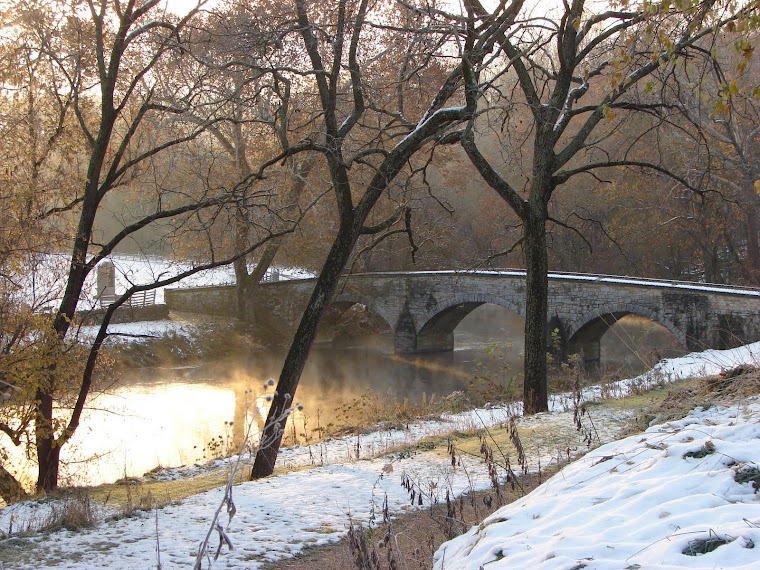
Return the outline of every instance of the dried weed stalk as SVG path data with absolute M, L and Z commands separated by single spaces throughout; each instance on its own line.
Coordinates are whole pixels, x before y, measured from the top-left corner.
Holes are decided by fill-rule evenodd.
M 280 433 L 276 433 L 255 443 L 252 437 L 252 427 L 253 419 L 246 425 L 245 436 L 238 453 L 237 457 L 230 465 L 230 471 L 223 497 L 214 514 L 210 523 L 209 528 L 204 540 L 200 543 L 193 570 L 202 570 L 204 559 L 208 563 L 207 568 L 211 568 L 211 548 L 210 544 L 212 536 L 216 532 L 219 540 L 213 560 L 217 560 L 225 544 L 230 550 L 234 550 L 234 546 L 227 532 L 230 524 L 237 511 L 233 498 L 232 490 L 235 476 L 241 465 L 244 454 L 254 459 L 258 452 L 271 446 L 279 439 Z M 273 425 L 282 426 L 294 409 L 290 406 L 279 416 L 271 421 Z M 224 508 L 228 518 L 226 528 L 219 520 Z M 271 380 L 264 385 L 265 390 L 275 383 Z M 268 425 L 260 433 L 268 433 Z M 248 396 L 248 391 L 246 391 L 246 399 Z
M 399 559 L 400 554 L 397 542 L 392 530 L 392 524 L 387 522 L 382 538 L 374 545 L 372 541 L 372 530 L 364 528 L 360 523 L 357 527 L 351 520 L 348 535 L 348 543 L 353 567 L 357 570 L 400 570 Z M 381 555 L 379 551 L 385 551 L 385 567 L 381 561 Z
M 580 432 L 588 448 L 591 448 L 594 438 L 596 438 L 597 443 L 601 445 L 601 439 L 586 406 L 581 389 L 581 385 L 580 372 L 578 372 L 575 377 L 573 384 L 573 409 L 574 423 L 577 431 Z M 588 421 L 584 423 L 584 416 Z

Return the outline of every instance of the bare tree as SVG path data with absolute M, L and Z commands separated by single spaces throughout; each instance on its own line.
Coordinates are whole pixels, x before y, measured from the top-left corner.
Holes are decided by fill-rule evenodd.
M 658 99 L 653 87 L 656 82 L 671 81 L 673 66 L 732 17 L 725 15 L 726 6 L 711 0 L 682 10 L 645 4 L 598 11 L 581 0 L 565 3 L 556 14 L 534 18 L 531 27 L 518 37 L 502 36 L 499 42 L 506 66 L 511 66 L 512 75 L 491 84 L 492 103 L 481 105 L 489 110 L 474 117 L 461 137 L 462 145 L 482 178 L 510 205 L 522 222 L 522 246 L 527 274 L 524 382 L 524 413 L 534 413 L 548 409 L 546 348 L 548 340 L 547 308 L 548 286 L 547 223 L 549 219 L 549 204 L 558 189 L 574 176 L 589 175 L 591 181 L 596 170 L 613 167 L 645 168 L 670 177 L 689 188 L 697 187 L 678 172 L 680 164 L 664 164 L 640 153 L 647 140 L 646 134 L 663 122 L 662 113 L 676 102 Z M 524 170 L 506 169 L 482 150 L 483 133 L 494 125 L 505 125 L 504 131 L 518 137 L 521 145 L 502 150 L 514 166 L 516 154 L 525 160 Z M 653 120 L 643 132 L 625 133 L 627 142 L 612 150 L 604 144 L 632 126 L 628 118 L 635 113 L 646 113 Z M 530 111 L 528 125 L 510 124 L 510 109 L 522 105 Z M 470 91 L 479 86 L 471 82 Z
M 308 121 L 313 133 L 308 139 L 286 145 L 283 157 L 306 151 L 317 153 L 326 164 L 339 221 L 331 247 L 285 360 L 269 415 L 269 432 L 276 434 L 275 445 L 259 451 L 252 472 L 253 479 L 269 475 L 273 470 L 283 429 L 281 423 L 271 420 L 279 417 L 294 395 L 316 331 L 360 236 L 382 232 L 401 219 L 403 209 L 370 226 L 365 224 L 380 199 L 416 153 L 432 142 L 444 140 L 446 129 L 466 119 L 475 111 L 476 96 L 463 90 L 465 76 L 476 75 L 490 52 L 497 33 L 511 25 L 517 12 L 513 9 L 505 10 L 484 24 L 473 18 L 452 16 L 423 4 L 399 3 L 400 19 L 395 21 L 389 13 L 365 0 L 340 0 L 320 7 L 305 0 L 295 0 L 289 41 L 306 55 L 299 63 L 307 66 L 290 70 L 316 92 L 318 103 L 315 113 Z M 422 101 L 415 106 L 423 111 L 414 118 L 404 98 L 410 95 L 406 88 L 437 58 L 450 59 L 438 83 L 418 91 Z M 387 55 L 398 53 L 390 46 L 402 46 L 402 56 L 394 76 L 373 77 L 373 72 L 388 65 Z
M 698 55 L 680 67 L 668 92 L 678 104 L 684 120 L 678 123 L 682 128 L 675 131 L 668 139 L 680 148 L 691 148 L 691 167 L 709 180 L 710 185 L 719 191 L 721 197 L 710 204 L 712 236 L 704 235 L 704 222 L 699 229 L 705 238 L 714 238 L 700 247 L 705 253 L 705 275 L 720 275 L 720 265 L 737 265 L 742 268 L 745 280 L 756 285 L 760 283 L 760 236 L 758 226 L 760 203 L 758 191 L 760 176 L 760 145 L 757 138 L 760 133 L 760 112 L 757 65 L 753 57 L 757 39 L 756 31 L 747 32 L 733 24 L 709 45 L 705 45 Z M 736 228 L 736 221 L 743 227 Z
M 266 3 L 233 3 L 213 10 L 195 25 L 196 30 L 188 42 L 193 58 L 186 61 L 188 67 L 199 64 L 213 72 L 208 79 L 208 84 L 218 100 L 226 101 L 225 110 L 228 120 L 209 127 L 208 132 L 227 154 L 231 166 L 225 174 L 231 181 L 252 180 L 253 168 L 262 158 L 280 153 L 287 142 L 287 133 L 293 134 L 290 125 L 293 106 L 308 104 L 299 99 L 299 92 L 293 89 L 291 80 L 281 73 L 273 72 L 272 62 L 283 55 L 278 50 L 282 29 L 265 27 L 269 22 L 261 16 L 266 13 Z M 287 191 L 279 190 L 270 194 L 280 207 L 265 219 L 255 219 L 256 212 L 237 203 L 228 215 L 233 235 L 232 250 L 239 252 L 249 248 L 253 226 L 265 226 L 274 231 L 288 222 L 280 218 L 299 217 L 298 203 L 307 186 L 307 180 L 315 164 L 314 158 L 306 154 L 301 157 L 291 156 L 273 172 L 272 167 L 267 171 L 267 181 L 257 180 L 251 187 L 287 187 Z M 238 311 L 242 315 L 249 314 L 250 299 L 255 296 L 254 289 L 267 272 L 282 244 L 282 240 L 271 240 L 259 253 L 251 272 L 248 256 L 241 256 L 233 263 L 236 278 Z M 188 112 L 184 118 L 200 124 L 205 118 Z M 222 233 L 229 228 L 222 227 L 214 239 L 222 244 Z
M 92 0 L 63 2 L 34 1 L 10 8 L 7 15 L 14 25 L 5 28 L 1 51 L 7 62 L 34 61 L 34 74 L 6 73 L 3 94 L 13 100 L 13 92 L 25 93 L 29 101 L 45 101 L 36 114 L 29 112 L 17 119 L 29 127 L 28 156 L 16 162 L 28 173 L 13 193 L 16 200 L 29 196 L 30 217 L 45 227 L 63 228 L 59 243 L 71 251 L 61 296 L 47 326 L 38 318 L 33 334 L 15 335 L 15 355 L 31 344 L 35 357 L 26 371 L 9 381 L 11 404 L 25 406 L 29 413 L 1 426 L 3 432 L 17 446 L 31 429 L 30 443 L 38 461 L 37 489 L 46 491 L 58 486 L 61 449 L 77 430 L 92 385 L 100 348 L 108 336 L 107 328 L 114 311 L 136 292 L 174 283 L 184 276 L 235 261 L 274 237 L 292 231 L 292 225 L 261 234 L 242 250 L 220 257 L 210 242 L 207 259 L 182 272 L 157 277 L 153 282 L 134 284 L 109 305 L 97 336 L 85 346 L 73 335 L 86 278 L 99 263 L 138 232 L 154 225 L 169 224 L 176 236 L 188 231 L 208 231 L 227 206 L 265 210 L 270 214 L 267 197 L 249 189 L 252 179 L 232 186 L 216 184 L 208 169 L 169 176 L 161 172 L 192 143 L 202 144 L 210 128 L 228 119 L 226 101 L 207 88 L 210 70 L 202 65 L 182 66 L 189 53 L 185 43 L 202 2 L 181 18 L 161 11 L 159 0 Z M 107 231 L 98 228 L 98 212 L 108 198 L 125 192 L 140 200 L 123 226 Z M 46 174 L 49 185 L 33 182 Z M 183 120 L 192 111 L 195 121 Z M 55 176 L 65 170 L 67 177 Z

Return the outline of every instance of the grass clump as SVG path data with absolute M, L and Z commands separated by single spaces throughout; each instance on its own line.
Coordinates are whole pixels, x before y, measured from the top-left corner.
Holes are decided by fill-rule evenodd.
M 28 519 L 24 520 L 12 517 L 9 527 L 0 531 L 0 537 L 23 536 L 32 533 L 65 529 L 75 531 L 94 527 L 98 520 L 96 510 L 93 505 L 89 492 L 76 490 L 70 491 L 57 492 L 50 496 L 34 501 L 40 506 L 38 514 Z
M 734 480 L 740 484 L 751 483 L 756 494 L 760 489 L 760 469 L 755 465 L 744 464 L 735 469 Z
M 42 526 L 39 530 L 56 530 L 63 529 L 75 531 L 93 527 L 97 523 L 97 519 L 89 497 L 86 493 L 80 494 L 78 493 L 65 499 L 61 502 L 52 503 L 49 514 L 43 521 Z
M 687 546 L 682 552 L 684 555 L 691 556 L 697 556 L 706 554 L 715 550 L 719 547 L 732 541 L 726 538 L 722 538 L 711 531 L 709 537 L 704 539 L 695 539 L 690 541 Z
M 715 453 L 715 445 L 711 441 L 707 441 L 699 450 L 691 452 L 684 453 L 684 458 L 691 458 L 700 459 L 708 456 Z

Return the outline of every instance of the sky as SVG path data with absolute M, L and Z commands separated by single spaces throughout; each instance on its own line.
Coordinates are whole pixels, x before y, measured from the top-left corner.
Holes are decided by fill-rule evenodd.
M 164 3 L 169 11 L 179 15 L 183 15 L 196 6 L 199 0 L 164 0 Z M 559 0 L 529 0 L 526 2 L 527 10 L 531 11 L 538 7 L 547 8 L 555 8 L 562 5 Z M 482 3 L 487 10 L 492 10 L 498 6 L 499 0 L 484 0 Z M 460 0 L 448 0 L 452 10 L 465 11 Z M 204 8 L 208 9 L 219 3 L 220 0 L 207 0 L 204 5 Z M 607 5 L 607 1 L 597 1 L 588 3 L 595 5 Z
M 759 468 L 760 398 L 753 397 L 724 408 L 698 409 L 682 420 L 650 427 L 646 432 L 617 440 L 627 418 L 621 412 L 594 418 L 604 444 L 568 466 L 529 495 L 493 514 L 481 525 L 439 548 L 435 570 L 494 570 L 500 568 L 757 568 L 760 564 L 760 536 L 760 502 L 750 483 L 736 483 L 735 473 Z M 431 452 L 377 454 L 432 434 L 502 423 L 514 410 L 492 407 L 410 425 L 408 429 L 378 432 L 359 437 L 360 458 L 356 457 L 357 436 L 332 440 L 324 444 L 283 450 L 278 462 L 292 467 L 319 464 L 315 467 L 233 487 L 236 516 L 220 520 L 235 549 L 224 548 L 213 568 L 256 569 L 266 560 L 287 558 L 308 546 L 333 542 L 346 535 L 349 519 L 369 524 L 386 498 L 392 514 L 415 508 L 400 481 L 403 475 L 428 486 L 434 482 L 439 494 L 489 487 L 486 471 L 467 458 L 453 468 L 448 458 Z M 0 548 L 13 548 L 22 553 L 13 568 L 124 569 L 155 568 L 159 560 L 163 569 L 192 567 L 198 543 L 205 536 L 223 496 L 223 488 L 196 495 L 157 510 L 99 523 L 95 528 L 78 532 L 62 531 L 14 537 L 13 542 L 0 541 Z M 758 363 L 760 343 L 729 351 L 707 351 L 665 361 L 642 376 L 622 382 L 617 391 L 695 374 L 710 375 L 743 363 Z M 554 438 L 543 445 L 542 466 L 556 460 L 554 449 L 566 446 L 580 454 L 584 449 L 565 396 L 552 399 L 552 412 L 520 419 L 518 429 L 545 428 Z M 0 532 L 15 534 L 44 520 L 60 503 L 46 499 L 17 504 L 0 511 Z M 702 548 L 697 541 L 717 538 L 729 541 L 704 555 L 690 556 L 682 552 Z M 208 467 L 192 466 L 162 472 L 159 477 L 172 478 L 197 473 Z M 531 469 L 535 470 L 539 456 L 530 454 Z M 598 389 L 586 392 L 591 399 Z
M 198 5 L 199 0 L 162 0 L 162 5 L 165 5 L 167 10 L 180 16 L 184 16 Z M 202 9 L 209 10 L 222 3 L 223 0 L 206 0 L 203 4 Z

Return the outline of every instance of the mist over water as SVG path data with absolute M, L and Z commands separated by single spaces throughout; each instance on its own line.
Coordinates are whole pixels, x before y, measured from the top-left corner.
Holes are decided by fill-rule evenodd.
M 145 368 L 125 370 L 115 388 L 92 399 L 84 420 L 64 458 L 63 474 L 65 483 L 90 485 L 130 476 L 140 476 L 157 466 L 172 467 L 206 461 L 239 445 L 246 424 L 261 426 L 266 409 L 264 383 L 279 376 L 285 351 L 257 350 L 246 355 L 190 367 Z M 436 401 L 456 391 L 466 391 L 474 375 L 485 376 L 498 383 L 519 382 L 522 374 L 523 320 L 517 315 L 499 307 L 485 306 L 475 310 L 456 328 L 454 352 L 405 355 L 394 355 L 390 335 L 354 339 L 353 346 L 318 344 L 311 353 L 294 400 L 304 406 L 304 412 L 294 414 L 294 425 L 287 429 L 286 444 L 292 440 L 293 430 L 300 441 L 315 441 L 323 429 L 354 425 L 383 401 L 418 403 Z M 615 325 L 602 340 L 602 370 L 616 376 L 639 373 L 660 359 L 682 352 L 668 331 L 646 319 L 627 317 Z

